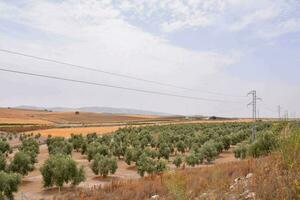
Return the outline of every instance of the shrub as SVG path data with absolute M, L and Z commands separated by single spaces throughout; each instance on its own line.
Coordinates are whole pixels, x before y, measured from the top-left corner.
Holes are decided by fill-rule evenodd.
M 174 160 L 173 159 L 173 163 L 178 169 L 180 167 L 183 161 L 181 156 L 176 156 Z
M 195 152 L 192 153 L 186 157 L 186 161 L 187 165 L 194 167 L 194 166 L 199 164 L 199 161 L 197 156 Z
M 248 150 L 249 154 L 250 155 L 254 157 L 258 157 L 260 156 L 267 155 L 278 147 L 279 143 L 278 135 L 277 135 L 270 131 L 266 131 L 268 132 L 262 132 L 259 134 L 257 139 L 250 145 Z
M 243 144 L 239 145 L 236 149 L 235 147 L 234 152 L 235 157 L 241 159 L 245 159 L 247 154 L 247 146 Z

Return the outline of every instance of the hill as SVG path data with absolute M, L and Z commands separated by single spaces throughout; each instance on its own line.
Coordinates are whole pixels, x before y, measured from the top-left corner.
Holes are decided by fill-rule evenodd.
M 126 108 L 103 107 L 92 106 L 88 107 L 71 108 L 65 107 L 39 107 L 23 105 L 21 106 L 13 107 L 19 109 L 39 110 L 45 110 L 57 112 L 77 111 L 86 112 L 100 113 L 119 114 L 129 114 L 148 115 L 156 115 L 163 116 L 172 115 L 170 114 L 158 112 L 149 111 L 136 109 Z

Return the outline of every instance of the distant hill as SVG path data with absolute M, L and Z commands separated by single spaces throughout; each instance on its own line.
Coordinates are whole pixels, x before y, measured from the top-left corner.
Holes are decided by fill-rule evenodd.
M 71 108 L 63 107 L 39 107 L 23 105 L 21 106 L 14 107 L 17 108 L 21 109 L 38 110 L 49 110 L 57 112 L 74 111 L 90 112 L 99 113 L 119 114 L 132 114 L 151 115 L 157 115 L 164 116 L 173 115 L 171 114 L 164 113 L 149 111 L 135 109 L 125 108 L 103 107 L 96 107 L 98 106 L 90 107 Z

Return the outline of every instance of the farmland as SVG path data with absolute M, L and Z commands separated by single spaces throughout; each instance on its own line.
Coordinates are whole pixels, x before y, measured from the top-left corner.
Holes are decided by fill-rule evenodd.
M 238 161 L 238 158 L 245 158 L 242 149 L 249 148 L 252 123 L 248 123 L 247 119 L 243 120 L 222 121 L 186 120 L 175 118 L 163 119 L 152 116 L 147 117 L 136 116 L 129 118 L 139 123 L 131 125 L 125 124 L 129 121 L 120 121 L 123 116 L 112 121 L 104 121 L 101 126 L 94 123 L 99 123 L 94 117 L 99 114 L 80 113 L 81 119 L 76 118 L 75 113 L 55 113 L 45 114 L 46 111 L 18 111 L 18 120 L 28 118 L 28 112 L 38 120 L 47 119 L 47 123 L 43 124 L 38 123 L 29 125 L 22 124 L 21 129 L 15 129 L 21 125 L 14 120 L 10 126 L 7 122 L 4 127 L 16 128 L 8 130 L 18 130 L 13 133 L 7 133 L 2 136 L 2 146 L 11 145 L 2 151 L 6 161 L 4 167 L 7 175 L 13 176 L 12 172 L 19 174 L 19 190 L 14 196 L 18 199 L 23 196 L 32 199 L 51 198 L 55 196 L 68 195 L 71 191 L 80 189 L 84 190 L 93 187 L 101 186 L 105 187 L 117 181 L 136 180 L 142 177 L 155 177 L 171 171 L 182 169 L 189 170 L 193 168 L 200 169 Z M 257 127 L 258 135 L 264 135 L 270 132 L 277 134 L 283 131 L 286 123 L 260 122 Z M 66 166 L 72 167 L 75 174 L 70 174 L 64 178 L 49 170 L 60 166 L 55 166 L 55 162 L 62 162 Z M 68 127 L 58 127 L 59 119 Z M 36 127 L 36 129 L 28 130 L 24 127 Z M 271 150 L 261 153 L 267 155 Z M 22 167 L 19 166 L 19 162 L 23 162 Z M 61 182 L 56 182 L 60 179 L 66 180 Z M 4 116 L 13 119 L 13 116 Z M 27 161 L 22 158 L 29 157 Z M 84 120 L 85 126 L 81 125 Z M 86 120 L 83 116 L 88 116 Z M 136 121 L 137 117 L 141 121 Z

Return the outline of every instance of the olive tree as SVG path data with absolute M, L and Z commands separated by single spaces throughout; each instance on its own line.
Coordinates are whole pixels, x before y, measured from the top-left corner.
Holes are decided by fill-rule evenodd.
M 110 153 L 109 150 L 108 146 L 102 144 L 98 142 L 93 142 L 89 144 L 88 144 L 87 148 L 86 153 L 88 157 L 88 160 L 91 161 L 97 153 L 98 154 L 105 156 L 109 154 Z
M 131 165 L 131 162 L 137 162 L 137 161 L 139 157 L 142 153 L 142 150 L 139 148 L 134 148 L 130 147 L 126 149 L 124 157 L 125 162 L 129 165 Z
M 31 158 L 27 153 L 20 151 L 16 153 L 11 162 L 9 166 L 10 171 L 20 173 L 18 174 L 24 175 L 22 176 L 29 174 L 27 173 L 31 171 L 35 168 L 34 167 L 32 163 Z
M 31 138 L 23 140 L 21 146 L 19 147 L 19 151 L 21 151 L 29 155 L 31 159 L 32 164 L 36 163 L 37 161 L 37 155 L 39 152 L 39 145 L 36 140 L 32 139 L 34 138 Z
M 178 169 L 180 167 L 183 161 L 181 156 L 176 156 L 174 160 L 173 159 L 173 163 Z
M 69 182 L 74 186 L 85 180 L 85 173 L 83 167 L 77 167 L 77 165 L 75 161 L 68 155 L 60 154 L 54 154 L 56 155 L 51 155 L 44 163 L 42 167 L 41 166 L 40 171 L 43 177 L 43 185 L 44 187 L 48 187 L 57 186 L 60 192 L 60 190 L 64 183 L 69 183 Z
M 13 193 L 18 191 L 18 188 L 21 183 L 21 177 L 19 174 L 15 173 L 7 173 L 3 171 L 0 171 L 0 199 L 7 199 L 14 200 Z
M 199 164 L 199 161 L 195 152 L 194 152 L 190 154 L 186 157 L 186 161 L 187 165 L 194 167 L 194 166 Z
M 0 140 L 0 153 L 3 153 L 4 154 L 9 152 L 10 150 L 10 146 L 6 141 Z
M 99 175 L 99 174 L 104 177 L 105 177 L 109 174 L 114 174 L 116 171 L 118 167 L 117 165 L 117 161 L 115 157 L 111 157 L 105 156 L 98 154 L 96 154 L 91 164 L 91 168 L 93 172 L 97 175 Z
M 84 138 L 81 134 L 79 135 L 77 135 L 71 134 L 71 138 L 69 140 L 70 144 L 71 142 L 73 146 L 73 149 L 77 151 L 77 152 L 81 151 L 85 151 L 84 150 L 86 143 L 86 142 Z
M 46 141 L 48 148 L 49 154 L 65 154 L 70 155 L 72 153 L 73 147 L 71 143 L 65 140 L 65 138 L 61 137 L 48 137 L 47 141 Z
M 170 147 L 165 143 L 164 143 L 160 145 L 159 150 L 160 157 L 162 157 L 168 160 L 170 155 L 171 151 Z
M 2 154 L 0 154 L 0 171 L 4 171 L 6 168 L 6 157 Z
M 201 152 L 202 152 L 204 157 L 207 161 L 207 162 L 211 163 L 210 162 L 215 159 L 218 154 L 218 152 L 214 141 L 210 140 L 205 143 L 204 144 L 201 148 Z
M 145 174 L 146 171 L 149 175 L 160 173 L 166 170 L 166 163 L 164 160 L 160 159 L 154 159 L 150 157 L 144 153 L 139 157 L 139 158 L 136 164 L 138 173 L 142 178 Z

